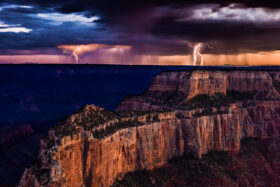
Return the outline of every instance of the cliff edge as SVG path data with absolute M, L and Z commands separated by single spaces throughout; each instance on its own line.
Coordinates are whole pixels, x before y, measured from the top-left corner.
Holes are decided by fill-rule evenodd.
M 241 147 L 241 140 L 245 138 L 259 138 L 263 139 L 279 137 L 280 129 L 280 96 L 279 92 L 280 84 L 280 73 L 272 71 L 245 71 L 241 70 L 229 71 L 197 70 L 193 71 L 185 71 L 163 72 L 153 79 L 148 90 L 140 95 L 127 97 L 115 111 L 108 111 L 93 105 L 88 105 L 67 118 L 59 121 L 57 125 L 50 129 L 48 136 L 41 141 L 41 149 L 37 160 L 32 167 L 25 170 L 20 182 L 19 187 L 44 186 L 111 186 L 116 180 L 120 180 L 129 172 L 144 169 L 150 170 L 162 166 L 172 159 L 185 155 L 191 155 L 199 159 L 210 151 L 225 151 L 229 153 L 238 154 Z

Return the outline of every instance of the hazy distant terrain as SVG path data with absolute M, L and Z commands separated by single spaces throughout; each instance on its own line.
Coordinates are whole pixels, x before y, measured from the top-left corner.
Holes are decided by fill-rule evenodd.
M 48 130 L 42 126 L 48 127 L 53 124 L 59 119 L 70 114 L 76 110 L 87 104 L 94 104 L 109 110 L 114 109 L 122 100 L 125 96 L 138 94 L 147 89 L 151 79 L 161 71 L 172 70 L 193 69 L 198 67 L 187 66 L 133 66 L 89 65 L 33 65 L 0 65 L 0 126 L 6 126 L 6 124 L 31 124 L 35 130 Z M 225 67 L 199 67 L 209 69 L 228 69 Z M 280 69 L 276 67 L 265 67 L 265 69 Z M 258 67 L 252 67 L 248 69 L 258 69 Z M 232 66 L 227 68 L 232 69 Z
M 27 137 L 20 139 L 19 139 L 13 144 L 8 147 L 8 148 L 0 150 L 0 185 L 9 186 L 17 185 L 23 172 L 26 167 L 30 165 L 34 161 L 37 156 L 39 148 L 40 139 L 43 137 L 42 134 L 36 133 L 33 134 Z
M 147 88 L 151 78 L 161 71 L 166 70 L 171 70 L 184 69 L 184 67 L 156 66 L 104 66 L 84 65 L 78 66 L 64 65 L 1 65 L 0 70 L 0 124 L 5 125 L 8 123 L 13 124 L 32 124 L 34 129 L 41 130 L 43 125 L 50 125 L 56 122 L 56 120 L 72 113 L 86 104 L 94 104 L 109 109 L 114 109 L 126 95 L 142 93 Z

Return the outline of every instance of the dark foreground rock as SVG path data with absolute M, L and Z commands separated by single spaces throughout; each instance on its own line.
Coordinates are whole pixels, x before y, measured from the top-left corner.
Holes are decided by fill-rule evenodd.
M 244 139 L 242 142 L 241 149 L 239 154 L 231 154 L 227 152 L 221 152 L 213 151 L 203 156 L 202 159 L 198 159 L 190 157 L 182 157 L 170 161 L 162 167 L 151 170 L 143 170 L 127 173 L 123 179 L 114 183 L 114 187 L 125 187 L 129 186 L 133 187 L 160 186 L 166 186 L 170 187 L 181 186 L 256 186 L 278 186 L 280 181 L 280 141 L 279 137 L 274 139 L 268 139 L 264 140 L 258 139 Z

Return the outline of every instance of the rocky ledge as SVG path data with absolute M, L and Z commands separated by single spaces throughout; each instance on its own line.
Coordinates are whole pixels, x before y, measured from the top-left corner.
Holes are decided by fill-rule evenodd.
M 259 138 L 263 139 L 279 137 L 280 131 L 280 96 L 278 91 L 280 86 L 280 73 L 263 71 L 211 71 L 198 70 L 194 71 L 162 72 L 151 83 L 149 90 L 137 96 L 127 97 L 115 111 L 107 111 L 93 105 L 88 105 L 67 118 L 59 121 L 57 125 L 50 129 L 48 136 L 41 141 L 41 149 L 37 161 L 29 168 L 25 170 L 20 182 L 19 187 L 46 186 L 110 186 L 117 180 L 121 180 L 127 173 L 143 169 L 151 170 L 164 165 L 170 160 L 185 155 L 192 155 L 199 160 L 210 151 L 224 151 L 234 154 L 238 154 L 241 146 L 241 139 L 246 138 Z

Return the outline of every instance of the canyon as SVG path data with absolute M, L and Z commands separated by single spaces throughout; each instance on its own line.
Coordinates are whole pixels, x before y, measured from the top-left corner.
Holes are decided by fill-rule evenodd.
M 21 125 L 16 127 L 10 126 L 8 126 L 0 128 L 0 149 L 7 149 L 8 147 L 21 139 L 26 137 L 34 133 L 34 131 L 31 126 L 32 125 Z
M 7 187 L 11 187 L 17 185 L 26 167 L 29 166 L 37 155 L 39 150 L 39 143 L 42 136 L 40 133 L 35 132 L 33 128 L 28 124 L 23 125 L 8 125 L 0 128 L 0 186 Z
M 70 116 L 61 120 L 49 130 L 48 136 L 41 140 L 40 151 L 37 160 L 31 167 L 26 169 L 20 181 L 19 187 L 33 187 L 46 186 L 50 187 L 63 186 L 108 186 L 117 185 L 116 181 L 122 181 L 127 174 L 141 170 L 153 171 L 166 166 L 170 160 L 184 156 L 189 155 L 198 160 L 203 160 L 205 156 L 213 151 L 225 152 L 231 155 L 238 155 L 242 149 L 242 141 L 249 138 L 264 140 L 277 139 L 280 133 L 280 72 L 275 71 L 223 70 L 187 70 L 185 71 L 170 71 L 162 72 L 153 79 L 147 91 L 138 95 L 126 97 L 114 111 L 108 111 L 94 105 L 87 105 Z M 279 151 L 273 154 L 279 155 Z

